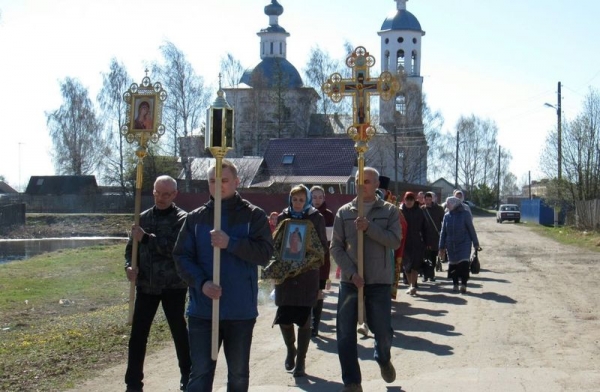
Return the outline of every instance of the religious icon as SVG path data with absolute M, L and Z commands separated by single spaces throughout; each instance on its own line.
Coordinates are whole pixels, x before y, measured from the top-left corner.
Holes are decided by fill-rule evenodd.
M 153 130 L 154 110 L 154 104 L 155 98 L 146 96 L 139 96 L 134 98 L 134 108 L 133 125 L 132 129 L 139 130 Z
M 301 261 L 304 259 L 306 250 L 307 234 L 307 223 L 299 221 L 291 221 L 287 223 L 285 230 L 283 246 L 282 259 L 293 261 Z

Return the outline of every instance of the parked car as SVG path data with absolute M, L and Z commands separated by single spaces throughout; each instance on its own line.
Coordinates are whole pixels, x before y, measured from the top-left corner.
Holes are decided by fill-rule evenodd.
M 498 223 L 502 223 L 504 221 L 513 221 L 516 223 L 520 223 L 521 214 L 518 205 L 514 204 L 501 204 L 498 210 L 496 215 L 496 219 Z
M 476 206 L 476 204 L 474 202 L 470 201 L 465 201 L 466 204 L 471 208 L 475 208 Z

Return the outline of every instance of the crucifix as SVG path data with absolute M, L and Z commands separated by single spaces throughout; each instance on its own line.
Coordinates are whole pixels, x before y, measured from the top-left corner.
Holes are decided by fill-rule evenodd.
M 322 85 L 322 89 L 335 103 L 340 102 L 344 96 L 351 96 L 353 100 L 353 124 L 348 128 L 347 133 L 355 142 L 355 146 L 358 156 L 358 174 L 357 193 L 358 217 L 364 217 L 363 187 L 364 183 L 364 155 L 368 148 L 368 142 L 376 133 L 375 127 L 370 124 L 370 95 L 379 95 L 381 99 L 388 100 L 392 98 L 400 88 L 400 84 L 390 72 L 386 71 L 382 72 L 378 78 L 371 78 L 368 71 L 375 63 L 375 58 L 363 47 L 359 45 L 346 59 L 346 65 L 352 69 L 352 78 L 344 79 L 341 74 L 335 73 Z M 364 239 L 363 232 L 359 230 L 358 235 L 357 250 L 358 274 L 364 278 Z M 364 295 L 363 288 L 358 288 L 358 323 L 364 323 Z

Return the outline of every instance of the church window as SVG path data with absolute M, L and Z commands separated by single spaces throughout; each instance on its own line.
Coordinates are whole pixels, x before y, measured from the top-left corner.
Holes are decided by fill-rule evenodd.
M 404 95 L 398 95 L 397 97 L 396 95 L 395 103 L 396 111 L 402 115 L 402 116 L 406 115 L 406 100 Z
M 417 39 L 415 38 L 412 39 L 413 44 L 416 44 L 417 43 Z
M 397 53 L 397 73 L 404 72 L 405 68 L 405 57 L 404 50 L 399 50 Z
M 387 38 L 384 40 L 385 44 L 388 44 L 389 42 L 389 38 Z
M 270 54 L 273 54 L 273 42 L 271 42 L 270 45 Z
M 284 154 L 282 158 L 282 164 L 287 165 L 291 165 L 294 161 L 295 155 L 293 154 Z
M 404 38 L 402 37 L 398 37 L 397 41 L 398 43 L 402 43 L 404 40 Z
M 281 41 L 279 44 L 279 54 L 282 55 L 283 53 L 283 44 Z
M 411 65 L 410 69 L 411 71 L 411 75 L 417 75 L 417 52 L 418 51 L 414 50 L 412 52 L 411 61 Z

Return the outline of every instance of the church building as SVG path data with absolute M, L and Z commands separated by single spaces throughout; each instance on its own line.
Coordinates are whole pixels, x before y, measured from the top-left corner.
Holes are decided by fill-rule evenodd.
M 290 35 L 278 22 L 285 9 L 277 0 L 272 0 L 264 9 L 269 21 L 268 27 L 261 29 L 257 34 L 260 38 L 259 54 L 261 60 L 255 67 L 245 71 L 238 85 L 223 87 L 227 100 L 235 109 L 235 148 L 231 156 L 263 156 L 269 139 L 279 139 L 323 137 L 324 144 L 333 137 L 347 137 L 346 130 L 353 120 L 350 112 L 344 116 L 332 115 L 328 122 L 318 121 L 317 104 L 321 94 L 313 88 L 305 86 L 296 67 L 287 60 L 288 49 L 286 40 Z M 384 21 L 377 33 L 381 38 L 380 54 L 368 48 L 380 64 L 380 72 L 389 71 L 399 79 L 401 87 L 395 98 L 388 101 L 380 100 L 378 116 L 371 116 L 379 119 L 376 136 L 368 143 L 370 147 L 365 156 L 366 164 L 377 168 L 381 174 L 390 177 L 393 182 L 404 182 L 427 185 L 427 143 L 423 129 L 422 108 L 421 41 L 425 33 L 416 17 L 406 9 L 407 0 L 395 0 L 396 8 Z M 327 146 L 323 144 L 323 152 L 327 151 Z

